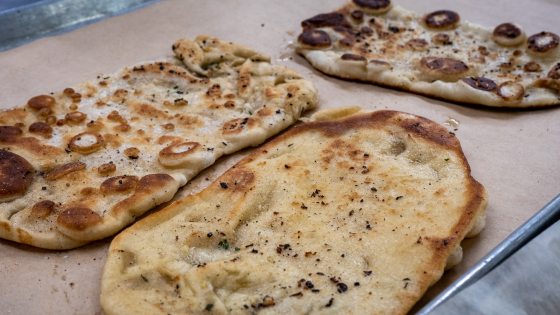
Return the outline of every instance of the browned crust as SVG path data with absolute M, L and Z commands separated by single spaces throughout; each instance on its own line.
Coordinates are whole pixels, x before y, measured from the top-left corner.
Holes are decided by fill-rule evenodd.
M 283 142 L 288 142 L 290 138 L 306 132 L 319 132 L 328 137 L 337 137 L 349 131 L 356 131 L 360 129 L 382 129 L 386 126 L 396 124 L 416 136 L 446 149 L 454 151 L 461 159 L 461 163 L 469 174 L 470 172 L 470 167 L 464 155 L 458 139 L 453 134 L 443 127 L 432 121 L 426 118 L 397 111 L 387 110 L 381 110 L 369 113 L 352 116 L 344 119 L 332 121 L 317 121 L 301 124 L 293 127 L 269 141 L 252 153 L 244 158 L 229 170 L 214 181 L 207 189 L 221 187 L 220 182 L 228 183 L 237 176 L 232 175 L 242 170 L 244 165 L 264 155 L 274 147 Z M 150 220 L 158 221 L 156 217 L 161 216 L 167 218 L 166 212 L 172 212 L 178 207 L 168 207 L 150 216 Z M 141 229 L 144 221 L 148 220 L 142 220 L 121 234 L 125 234 L 135 229 Z M 478 186 L 482 189 L 482 185 L 471 177 L 471 186 Z M 182 203 L 194 197 L 192 195 L 178 201 Z M 248 187 L 251 185 L 242 185 Z
M 217 190 L 228 190 L 234 178 L 245 178 L 237 191 L 241 192 L 249 190 L 254 179 L 244 176 L 244 165 L 270 152 L 280 144 L 289 142 L 291 138 L 296 137 L 300 134 L 310 132 L 318 132 L 327 137 L 335 138 L 349 131 L 355 132 L 360 129 L 382 129 L 387 126 L 398 126 L 405 130 L 414 137 L 421 138 L 434 145 L 455 152 L 460 159 L 460 163 L 465 171 L 469 175 L 465 198 L 469 201 L 462 211 L 462 215 L 447 237 L 443 239 L 426 239 L 427 246 L 431 246 L 433 250 L 433 255 L 429 264 L 423 266 L 423 270 L 418 272 L 417 282 L 419 294 L 402 294 L 399 298 L 402 303 L 403 314 L 413 306 L 433 283 L 437 281 L 446 264 L 448 258 L 472 227 L 476 218 L 484 209 L 486 205 L 486 193 L 484 187 L 470 175 L 470 168 L 459 142 L 455 136 L 443 127 L 432 121 L 422 117 L 411 115 L 396 111 L 384 110 L 352 116 L 341 120 L 309 122 L 294 127 L 265 144 L 259 149 L 243 159 L 232 168 L 221 176 L 205 190 L 197 195 L 191 195 L 152 215 L 148 218 L 139 222 L 118 236 L 112 244 L 110 250 L 114 251 L 119 247 L 120 239 L 150 227 L 165 221 L 183 211 L 184 207 L 177 206 L 183 204 L 187 205 L 198 200 L 201 195 L 214 195 Z
M 57 224 L 64 227 L 72 230 L 76 230 L 81 231 L 90 228 L 95 225 L 99 224 L 103 221 L 100 215 L 90 209 L 86 207 L 82 207 L 78 206 L 67 209 L 60 213 L 57 219 Z
M 51 181 L 59 179 L 67 175 L 78 171 L 83 170 L 86 168 L 86 164 L 82 162 L 78 161 L 74 162 L 72 162 L 58 166 L 56 167 L 47 174 L 46 173 L 45 178 L 47 181 Z
M 429 93 L 416 91 L 406 88 L 398 84 L 390 84 L 368 81 L 370 80 L 364 80 L 334 75 L 323 71 L 315 67 L 312 68 L 330 77 L 352 82 L 357 82 L 370 84 L 374 83 L 374 85 L 414 94 L 424 96 L 449 103 L 453 103 L 461 105 L 466 105 L 474 108 L 495 111 L 500 111 L 504 110 L 509 111 L 514 110 L 519 111 L 543 110 L 555 107 L 560 107 L 560 103 L 538 105 L 521 107 L 517 106 L 511 106 L 505 105 L 497 107 L 498 106 L 490 106 L 482 105 L 479 103 L 464 101 L 453 100 L 437 95 Z M 303 55 L 301 56 L 307 60 Z
M 438 278 L 438 272 L 444 269 L 447 259 L 464 238 L 474 223 L 475 218 L 484 208 L 486 204 L 486 193 L 483 186 L 470 175 L 470 167 L 457 138 L 443 127 L 424 117 L 408 115 L 402 118 L 403 113 L 396 111 L 383 110 L 366 114 L 352 116 L 343 120 L 331 121 L 311 122 L 294 127 L 288 131 L 269 142 L 257 151 L 239 162 L 235 167 L 242 167 L 242 165 L 263 155 L 278 143 L 288 141 L 292 137 L 305 132 L 320 132 L 329 137 L 335 137 L 351 130 L 355 131 L 359 129 L 381 129 L 385 126 L 396 124 L 405 130 L 414 135 L 438 146 L 455 152 L 460 159 L 460 163 L 469 175 L 469 181 L 466 198 L 469 202 L 463 211 L 458 223 L 452 228 L 452 232 L 446 240 L 433 240 L 434 254 L 430 263 L 431 272 L 425 273 L 419 272 L 418 285 L 422 294 L 415 296 L 402 296 L 403 310 L 409 310 Z M 227 172 L 222 177 L 227 176 Z
M 244 192 L 248 191 L 250 187 L 252 187 L 255 181 L 255 176 L 252 172 L 236 167 L 224 174 L 224 176 L 220 177 L 221 180 L 213 183 L 212 185 L 220 188 L 224 191 Z
M 466 194 L 469 202 L 462 211 L 462 215 L 457 223 L 451 230 L 452 231 L 448 237 L 443 239 L 435 238 L 428 239 L 429 245 L 434 249 L 429 268 L 425 268 L 426 273 L 419 272 L 420 276 L 416 281 L 421 293 L 419 296 L 401 295 L 400 297 L 403 304 L 403 310 L 410 310 L 414 305 L 424 294 L 428 289 L 432 285 L 440 278 L 439 272 L 444 270 L 448 258 L 452 253 L 460 244 L 472 227 L 478 214 L 485 210 L 487 197 L 485 188 L 469 174 L 469 183 Z M 470 167 L 459 146 L 457 153 L 461 153 L 463 164 L 470 172 Z
M 138 181 L 138 176 L 131 176 L 125 175 L 123 176 L 118 176 L 109 178 L 104 181 L 100 186 L 100 191 L 104 194 L 126 193 L 136 188 Z
M 0 150 L 0 201 L 13 198 L 24 194 L 32 183 L 34 178 L 34 168 L 26 159 L 14 153 L 4 150 Z
M 12 228 L 10 234 L 0 234 L 2 238 L 17 240 L 15 226 L 21 226 L 33 236 L 32 245 L 42 247 L 70 248 L 79 242 L 90 241 L 113 234 L 134 220 L 137 216 L 158 204 L 170 200 L 176 191 L 215 158 L 248 145 L 252 138 L 237 139 L 234 145 L 224 142 L 224 146 L 230 145 L 227 150 L 213 147 L 194 157 L 194 163 L 169 172 L 145 159 L 155 157 L 139 154 L 138 148 L 121 148 L 117 146 L 134 144 L 143 145 L 153 140 L 151 130 L 158 130 L 156 119 L 145 128 L 132 130 L 129 123 L 134 126 L 145 117 L 138 115 L 161 118 L 173 118 L 175 126 L 188 125 L 189 129 L 202 126 L 204 121 L 195 121 L 195 112 L 191 118 L 181 114 L 169 116 L 168 95 L 160 99 L 154 96 L 147 101 L 144 89 L 137 89 L 135 83 L 143 84 L 158 79 L 166 89 L 170 83 L 176 86 L 177 94 L 190 93 L 190 85 L 195 84 L 200 89 L 212 86 L 208 91 L 208 97 L 224 97 L 232 104 L 237 95 L 234 91 L 222 96 L 223 87 L 211 83 L 215 77 L 217 82 L 228 81 L 236 77 L 235 71 L 239 68 L 238 59 L 256 62 L 267 60 L 266 71 L 255 75 L 264 86 L 280 90 L 289 85 L 303 85 L 311 96 L 315 96 L 315 90 L 296 73 L 270 64 L 268 58 L 255 54 L 251 55 L 249 49 L 215 40 L 220 46 L 204 54 L 214 59 L 214 52 L 235 55 L 235 62 L 228 71 L 226 81 L 211 72 L 208 78 L 197 78 L 192 69 L 174 62 L 157 62 L 128 68 L 117 73 L 82 84 L 76 90 L 68 88 L 62 93 L 52 93 L 35 97 L 21 110 L 16 109 L 0 115 L 0 125 L 6 124 L 6 130 L 0 130 L 0 145 L 25 156 L 37 166 L 37 176 L 47 180 L 61 179 L 62 183 L 48 182 L 43 185 L 36 181 L 30 189 L 40 193 L 32 196 L 28 206 L 20 209 L 17 217 L 10 212 Z M 90 229 L 84 224 L 72 222 L 71 214 L 82 213 L 85 221 L 90 217 L 86 211 L 68 209 L 75 206 L 85 206 L 102 217 L 101 223 Z M 49 221 L 26 220 L 31 207 L 43 198 L 51 198 L 56 204 L 55 209 L 43 203 L 34 208 L 36 217 L 48 217 Z M 123 183 L 108 182 L 100 183 L 108 177 L 125 174 L 139 176 L 132 179 L 123 177 Z M 251 84 L 252 76 L 248 65 L 245 69 L 245 77 L 239 73 L 241 86 Z M 267 137 L 289 125 L 277 123 L 265 130 Z M 259 121 L 249 120 L 240 129 L 258 126 Z M 89 154 L 101 150 L 105 147 L 112 150 L 85 157 L 75 153 Z M 50 141 L 52 148 L 44 140 L 44 135 L 52 136 L 54 127 L 56 137 Z M 120 113 L 111 107 L 117 98 L 121 101 Z M 272 105 L 285 106 L 279 102 L 287 96 L 274 97 Z M 120 212 L 118 220 L 111 218 L 115 204 Z M 311 99 L 309 103 L 295 102 L 303 108 L 314 105 L 315 99 Z M 122 153 L 131 159 L 141 159 L 133 163 L 123 162 Z M 106 163 L 116 154 L 122 154 L 114 164 Z M 105 178 L 98 176 L 82 176 L 96 171 Z M 71 162 L 80 159 L 88 164 L 87 173 L 82 162 Z M 278 78 L 277 83 L 266 79 L 271 75 Z M 213 121 L 224 121 L 223 117 L 209 117 Z M 174 124 L 166 124 L 164 128 L 170 132 Z M 150 175 L 137 180 L 144 175 L 156 172 L 169 173 Z M 176 134 L 186 133 L 184 129 L 176 128 Z M 58 232 L 52 229 L 58 218 Z M 108 87 L 115 84 L 119 85 L 117 91 Z M 107 196 L 114 192 L 124 194 L 117 196 Z M 232 113 L 232 117 L 239 117 L 242 113 Z M 133 175 L 126 171 L 127 167 L 133 169 Z M 101 109 L 99 113 L 90 110 L 96 108 Z M 65 239 L 76 240 L 73 244 Z M 124 106 L 129 108 L 122 113 Z M 55 199 L 61 197 L 67 201 Z M 89 137 L 77 139 L 85 135 Z
M 119 202 L 112 208 L 112 212 L 118 215 L 122 213 L 126 213 L 136 208 L 138 204 L 142 203 L 156 192 L 166 188 L 171 183 L 175 181 L 173 177 L 167 174 L 162 173 L 160 174 L 150 174 L 142 177 L 137 184 L 134 193 L 129 197 Z M 152 204 L 146 207 L 151 208 L 156 204 Z
M 249 128 L 254 128 L 257 124 L 257 122 L 252 118 L 246 117 L 248 118 L 239 118 L 231 120 L 225 123 L 224 124 L 222 128 L 222 133 L 225 135 L 229 135 L 238 134 L 242 132 L 246 126 Z
M 44 122 L 36 122 L 32 124 L 31 124 L 28 129 L 30 133 L 33 133 L 38 134 L 44 137 L 49 137 L 52 135 L 53 131 L 52 127 L 48 124 Z
M 32 98 L 27 102 L 27 106 L 36 111 L 42 110 L 45 109 L 50 109 L 56 104 L 55 100 L 52 96 L 44 95 L 40 95 Z
M 35 203 L 31 209 L 31 215 L 36 218 L 44 218 L 51 214 L 54 210 L 55 208 L 55 204 L 53 201 L 47 200 L 42 200 L 42 201 Z

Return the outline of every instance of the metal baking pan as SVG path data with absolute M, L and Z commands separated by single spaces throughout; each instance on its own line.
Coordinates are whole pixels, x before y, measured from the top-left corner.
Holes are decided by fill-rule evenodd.
M 511 234 L 488 254 L 463 275 L 418 312 L 419 315 L 425 315 L 430 313 L 461 291 L 473 284 L 499 265 L 506 259 L 538 235 L 560 219 L 560 194 L 559 194 L 531 218 Z
M 117 1 L 111 0 L 25 0 L 21 1 L 10 1 L 2 3 L 0 7 L 0 52 L 13 48 L 42 37 L 60 34 L 95 22 L 110 17 L 126 13 L 160 1 L 158 0 L 121 0 Z

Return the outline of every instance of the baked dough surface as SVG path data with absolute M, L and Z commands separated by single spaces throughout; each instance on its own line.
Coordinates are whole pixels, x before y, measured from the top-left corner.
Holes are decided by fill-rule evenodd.
M 560 104 L 560 48 L 558 35 L 548 32 L 543 32 L 527 37 L 520 26 L 509 23 L 500 24 L 493 30 L 462 20 L 458 13 L 445 10 L 423 15 L 408 11 L 398 6 L 392 6 L 390 1 L 354 0 L 333 12 L 317 15 L 302 22 L 303 31 L 298 38 L 296 50 L 317 69 L 327 74 L 346 79 L 360 80 L 456 102 L 497 107 L 519 108 L 551 106 Z M 389 3 L 387 11 L 371 13 L 371 3 Z M 437 24 L 429 27 L 427 20 Z
M 459 251 L 460 243 L 469 231 L 479 232 L 487 199 L 485 189 L 470 174 L 470 169 L 457 139 L 444 128 L 424 118 L 395 111 L 376 111 L 333 120 L 322 115 L 320 120 L 299 125 L 264 145 L 225 173 L 202 192 L 177 201 L 160 211 L 140 221 L 117 236 L 111 244 L 102 279 L 101 303 L 106 314 L 311 314 L 404 314 L 442 274 L 450 256 Z
M 171 199 L 177 190 L 200 171 L 211 165 L 220 157 L 250 146 L 255 146 L 297 121 L 302 113 L 316 105 L 316 92 L 312 84 L 291 70 L 270 64 L 270 58 L 242 46 L 206 36 L 200 36 L 193 40 L 179 40 L 172 47 L 177 59 L 138 65 L 60 92 L 31 98 L 26 105 L 0 112 L 0 237 L 22 243 L 50 249 L 68 249 L 114 234 L 153 207 Z

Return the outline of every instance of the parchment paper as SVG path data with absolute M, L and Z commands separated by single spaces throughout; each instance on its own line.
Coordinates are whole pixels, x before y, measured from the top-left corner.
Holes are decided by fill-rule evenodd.
M 301 57 L 294 55 L 290 44 L 298 34 L 302 20 L 318 13 L 327 12 L 343 4 L 344 0 L 289 1 L 265 0 L 193 1 L 166 1 L 126 15 L 114 18 L 59 36 L 43 39 L 0 54 L 0 109 L 23 104 L 32 96 L 62 89 L 104 73 L 112 73 L 125 66 L 171 55 L 171 44 L 179 37 L 192 38 L 199 34 L 208 34 L 244 44 L 272 56 L 275 63 L 288 66 L 300 72 L 314 82 L 320 93 L 320 108 L 351 105 L 359 105 L 371 109 L 389 108 L 421 115 L 443 124 L 452 119 L 459 121 L 456 132 L 471 166 L 474 177 L 486 186 L 490 197 L 486 229 L 476 238 L 464 242 L 464 260 L 460 265 L 445 274 L 441 281 L 432 288 L 421 303 L 434 296 L 557 194 L 560 190 L 560 108 L 530 111 L 499 111 L 458 105 L 370 85 L 344 81 L 326 76 L 312 69 Z M 56 252 L 40 250 L 0 239 L 0 314 L 102 314 L 99 304 L 99 283 L 110 238 L 75 250 Z M 560 4 L 558 0 L 486 0 L 454 1 L 432 0 L 428 1 L 401 0 L 394 2 L 421 13 L 446 8 L 459 12 L 462 18 L 491 27 L 506 21 L 514 21 L 522 25 L 529 35 L 546 29 L 560 35 L 560 25 L 557 20 Z M 220 160 L 217 166 L 202 174 L 182 191 L 181 196 L 200 189 L 248 151 Z

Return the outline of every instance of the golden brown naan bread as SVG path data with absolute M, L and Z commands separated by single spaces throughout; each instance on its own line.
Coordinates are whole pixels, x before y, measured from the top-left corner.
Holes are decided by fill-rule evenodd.
M 297 49 L 314 67 L 325 73 L 342 78 L 361 80 L 457 102 L 489 106 L 518 108 L 560 105 L 560 38 L 552 32 L 543 32 L 527 37 L 520 26 L 510 23 L 499 24 L 493 31 L 460 19 L 460 13 L 442 9 L 422 16 L 393 5 L 390 0 L 354 0 L 336 11 L 315 16 L 302 22 L 303 32 L 299 35 Z
M 261 143 L 267 138 L 294 123 L 305 110 L 316 106 L 316 93 L 313 85 L 291 70 L 271 65 L 268 57 L 238 45 L 207 36 L 199 36 L 194 41 L 180 40 L 172 46 L 178 60 L 138 65 L 61 92 L 32 97 L 25 106 L 0 112 L 0 237 L 35 246 L 52 249 L 72 248 L 114 234 L 151 208 L 171 199 L 179 188 L 200 171 L 212 164 L 221 156 Z
M 457 139 L 443 127 L 421 117 L 394 111 L 378 111 L 336 120 L 315 121 L 297 126 L 258 149 L 220 177 L 205 190 L 180 200 L 130 227 L 112 241 L 102 279 L 101 303 L 106 314 L 285 314 L 404 314 L 442 274 L 449 258 L 456 252 L 467 233 L 481 231 L 486 203 L 486 190 L 471 176 L 469 166 Z

